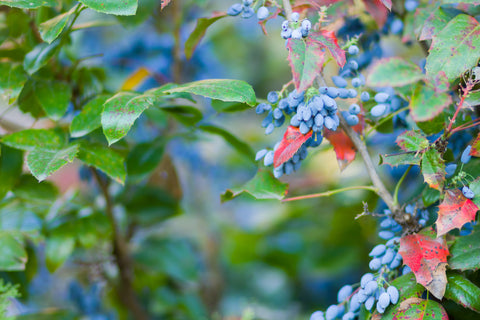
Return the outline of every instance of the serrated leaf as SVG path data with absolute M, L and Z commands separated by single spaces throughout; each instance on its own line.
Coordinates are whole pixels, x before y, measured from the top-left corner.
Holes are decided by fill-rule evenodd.
M 445 298 L 452 300 L 458 304 L 464 307 L 468 308 L 472 310 L 480 313 L 480 288 L 473 283 L 462 275 L 457 273 L 453 273 L 449 272 L 447 275 L 448 284 L 447 285 L 445 294 Z
M 36 46 L 29 52 L 25 56 L 23 65 L 26 72 L 31 75 L 37 71 L 45 65 L 57 52 L 60 47 L 61 42 L 57 39 L 49 44 L 45 43 L 41 43 Z
M 472 146 L 470 153 L 470 155 L 476 157 L 480 157 L 480 133 L 479 133 L 473 142 L 471 146 Z
M 423 79 L 424 75 L 418 66 L 401 58 L 395 57 L 391 58 L 383 58 L 374 63 L 369 69 L 367 77 L 367 86 L 379 87 L 392 86 L 390 87 L 404 86 L 418 81 Z
M 423 176 L 425 181 L 430 187 L 438 190 L 442 190 L 445 179 L 446 174 L 444 161 L 439 153 L 436 149 L 432 148 L 424 152 L 421 162 L 421 167 Z
M 436 222 L 438 237 L 456 228 L 460 228 L 467 223 L 475 220 L 475 215 L 479 208 L 472 201 L 464 196 L 460 190 L 456 189 L 446 190 L 444 200 L 439 206 L 438 218 Z
M 36 148 L 48 148 L 59 149 L 64 145 L 65 141 L 64 136 L 61 135 L 60 132 L 53 129 L 29 129 L 20 131 L 4 136 L 1 140 L 2 143 L 13 148 L 23 150 L 30 151 Z
M 339 67 L 343 67 L 346 62 L 346 58 L 345 51 L 341 49 L 342 48 L 338 45 L 338 41 L 333 31 L 322 29 L 318 32 L 310 33 L 307 39 L 311 39 L 316 42 L 322 47 L 328 50 L 336 62 Z
M 278 147 L 274 153 L 274 167 L 278 167 L 293 157 L 293 156 L 308 139 L 313 135 L 311 130 L 305 135 L 300 132 L 299 128 L 292 126 L 288 126 L 286 131 Z
M 9 62 L 0 62 L 0 95 L 4 95 L 8 97 L 11 102 L 18 96 L 23 86 L 27 80 L 27 76 L 23 70 L 23 66 Z
M 449 81 L 452 81 L 461 76 L 466 71 L 476 65 L 480 56 L 480 52 L 478 49 L 480 46 L 480 26 L 477 20 L 470 15 L 460 14 L 450 21 L 437 35 L 433 37 L 432 43 L 426 61 L 426 66 L 427 76 L 432 80 L 440 71 L 444 71 Z
M 449 266 L 452 269 L 464 271 L 467 270 L 476 270 L 480 269 L 480 231 L 478 227 L 475 227 L 472 233 L 469 235 L 458 237 L 456 237 L 453 245 L 451 246 L 450 251 L 451 255 L 448 260 Z
M 279 200 L 284 198 L 288 188 L 288 184 L 280 182 L 279 180 L 274 177 L 272 173 L 268 170 L 260 169 L 257 173 L 254 178 L 249 181 L 241 187 L 227 190 L 221 196 L 221 201 L 225 202 L 233 199 L 244 193 L 250 194 L 252 196 L 257 199 L 275 199 Z
M 400 239 L 400 247 L 399 252 L 402 257 L 405 264 L 410 267 L 415 275 L 417 283 L 421 284 L 437 298 L 441 300 L 444 294 L 447 282 L 445 270 L 447 263 L 447 257 L 449 254 L 445 239 L 441 238 L 436 238 L 433 230 L 427 229 L 418 234 L 413 234 L 405 236 Z
M 21 151 L 3 145 L 1 146 L 0 167 L 0 200 L 4 198 L 7 192 L 11 190 L 19 179 L 22 172 L 23 160 L 23 155 Z
M 324 53 L 321 49 L 321 45 L 310 37 L 308 37 L 306 41 L 299 39 L 289 39 L 287 45 L 289 53 L 288 55 L 288 59 L 291 69 L 295 87 L 298 92 L 302 92 L 312 85 L 313 82 L 317 76 L 322 71 L 324 62 Z
M 120 1 L 116 0 L 100 0 L 102 1 L 94 0 L 78 0 L 85 5 L 99 12 L 108 14 L 117 15 L 135 15 L 137 8 L 138 4 L 138 0 L 124 0 Z
M 42 181 L 66 164 L 74 160 L 79 149 L 78 145 L 73 145 L 63 149 L 58 150 L 54 149 L 50 149 L 36 148 L 28 154 L 26 163 L 29 169 L 34 176 L 37 180 Z
M 414 298 L 409 298 L 391 308 L 391 307 L 382 315 L 375 311 L 374 315 L 372 316 L 371 320 L 395 320 L 399 319 L 406 320 L 450 320 L 447 313 L 441 304 L 433 300 L 429 300 L 413 297 Z
M 105 95 L 101 95 L 91 100 L 85 105 L 83 107 L 81 112 L 73 118 L 70 126 L 70 130 L 71 136 L 75 138 L 84 136 L 93 131 L 101 127 L 101 116 L 103 109 L 104 103 L 108 100 L 109 96 Z
M 429 146 L 429 142 L 425 136 L 418 131 L 406 131 L 399 135 L 396 140 L 397 145 L 404 151 L 411 151 L 415 152 L 423 150 Z
M 19 271 L 24 270 L 27 260 L 27 253 L 22 243 L 18 240 L 19 234 L 16 238 L 12 233 L 4 231 L 0 231 L 0 256 L 2 257 L 0 260 L 0 270 L 5 271 Z
M 412 118 L 417 122 L 422 122 L 434 119 L 438 115 L 443 112 L 443 110 L 449 106 L 452 102 L 451 96 L 446 93 L 435 92 L 435 89 L 427 85 L 421 84 L 416 87 L 414 94 L 411 99 L 409 106 Z
M 38 8 L 42 6 L 53 6 L 57 5 L 57 1 L 55 0 L 1 0 L 0 5 L 5 5 L 10 7 L 14 7 L 24 9 L 33 9 Z
M 54 41 L 58 37 L 65 27 L 70 17 L 74 12 L 76 7 L 73 7 L 70 11 L 66 12 L 48 20 L 40 24 L 38 28 L 40 34 L 42 38 L 45 42 L 50 43 Z
M 184 92 L 224 101 L 228 101 L 246 103 L 251 106 L 256 105 L 256 97 L 252 87 L 247 83 L 241 80 L 219 79 L 210 79 L 206 80 L 201 80 L 180 85 L 176 87 L 163 90 L 163 93 L 182 93 Z
M 387 164 L 393 167 L 395 167 L 401 165 L 420 165 L 421 159 L 421 155 L 416 153 L 417 152 L 411 152 L 407 153 L 391 154 L 382 155 L 381 158 L 380 164 Z
M 208 18 L 201 18 L 197 19 L 197 23 L 195 28 L 189 36 L 185 43 L 185 55 L 187 59 L 191 58 L 196 48 L 200 42 L 203 38 L 209 26 L 215 22 L 223 18 L 229 16 L 224 12 L 214 12 L 212 16 Z M 163 8 L 163 2 L 162 4 L 162 10 Z
M 198 126 L 199 129 L 209 133 L 217 135 L 221 137 L 229 144 L 240 153 L 246 156 L 250 161 L 254 162 L 255 155 L 253 151 L 250 146 L 246 143 L 240 140 L 235 136 L 228 131 L 222 128 L 215 126 L 207 124 L 203 124 Z
M 112 149 L 100 144 L 89 143 L 85 141 L 81 142 L 79 151 L 78 155 L 78 159 L 79 159 L 88 165 L 92 166 L 102 171 L 106 174 L 111 178 L 123 185 L 125 179 L 126 173 L 123 157 Z
M 115 143 L 126 135 L 137 118 L 141 115 L 144 110 L 153 105 L 155 101 L 155 97 L 150 95 L 139 95 L 127 92 L 120 92 L 105 102 L 101 118 L 102 125 L 104 134 L 108 141 L 109 145 Z

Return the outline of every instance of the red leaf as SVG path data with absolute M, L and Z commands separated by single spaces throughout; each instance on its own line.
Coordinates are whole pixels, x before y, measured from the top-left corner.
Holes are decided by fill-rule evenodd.
M 367 10 L 374 19 L 376 22 L 379 28 L 383 27 L 387 19 L 388 14 L 391 7 L 391 1 L 389 0 L 362 0 L 365 5 Z
M 310 39 L 318 43 L 322 47 L 327 49 L 335 60 L 339 67 L 343 67 L 346 62 L 346 58 L 345 51 L 341 49 L 339 45 L 336 37 L 333 31 L 323 29 L 318 32 L 311 33 L 307 39 Z
M 161 10 L 163 10 L 171 1 L 172 0 L 161 0 Z
M 475 203 L 463 195 L 461 191 L 457 189 L 446 190 L 444 201 L 439 206 L 438 218 L 436 222 L 438 237 L 456 228 L 460 228 L 467 223 L 475 220 L 476 213 L 479 209 Z
M 480 157 L 480 132 L 472 144 L 472 147 L 470 153 L 471 156 Z
M 282 140 L 279 146 L 275 151 L 274 156 L 274 168 L 279 166 L 293 157 L 293 156 L 298 150 L 312 135 L 312 131 L 310 131 L 304 135 L 300 132 L 298 127 L 289 126 L 286 131 Z
M 339 129 L 336 131 L 332 131 L 325 128 L 324 131 L 324 137 L 329 140 L 333 147 L 336 154 L 337 161 L 339 165 L 340 170 L 344 170 L 355 158 L 356 153 L 356 149 L 353 144 L 353 143 L 343 130 Z M 362 116 L 359 116 L 359 123 L 352 128 L 358 133 L 362 132 L 364 124 L 364 120 Z
M 415 275 L 417 283 L 421 284 L 437 298 L 441 300 L 445 292 L 447 281 L 445 269 L 447 265 L 447 257 L 449 253 L 445 238 L 436 238 L 433 229 L 429 229 L 419 234 L 413 234 L 405 236 L 400 239 L 400 247 L 399 252 L 402 257 L 405 264 L 410 267 Z

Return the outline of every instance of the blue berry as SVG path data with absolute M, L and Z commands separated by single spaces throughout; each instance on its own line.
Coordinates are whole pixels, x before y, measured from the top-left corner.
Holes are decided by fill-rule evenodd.
M 334 128 L 336 128 L 336 124 L 334 119 L 332 117 L 328 116 L 324 118 L 324 125 L 327 129 L 335 131 Z
M 283 112 L 279 108 L 275 108 L 273 111 L 273 118 L 277 120 L 282 118 L 283 116 Z
M 390 31 L 394 34 L 400 34 L 402 32 L 403 28 L 403 23 L 400 19 L 396 18 L 391 24 L 390 27 Z
M 266 136 L 267 135 L 271 134 L 274 130 L 275 127 L 273 123 L 271 123 L 266 127 L 265 132 Z
M 371 260 L 369 264 L 369 268 L 373 271 L 379 270 L 381 268 L 382 264 L 380 259 L 379 258 L 375 258 Z
M 287 31 L 285 30 L 289 29 L 289 22 L 290 21 L 286 20 L 285 21 L 284 20 L 282 24 L 281 28 L 282 26 L 282 31 Z
M 305 122 L 302 121 L 300 124 L 299 129 L 302 134 L 307 134 L 310 130 L 310 129 Z
M 388 100 L 389 96 L 389 94 L 384 92 L 380 92 L 375 95 L 374 100 L 378 103 L 384 103 Z
M 324 122 L 324 118 L 321 114 L 317 114 L 314 119 L 314 122 L 317 127 L 321 128 L 323 126 Z
M 353 78 L 351 82 L 353 87 L 359 87 L 362 85 L 362 81 L 359 78 L 355 77 L 357 78 Z
M 396 252 L 393 249 L 389 248 L 388 248 L 383 256 L 381 260 L 381 264 L 385 265 L 390 264 L 393 260 L 395 256 Z
M 229 7 L 227 11 L 227 14 L 231 16 L 235 16 L 239 14 L 243 11 L 243 7 L 242 4 L 236 3 Z
M 332 80 L 334 84 L 334 85 L 340 88 L 345 88 L 348 84 L 347 80 L 344 78 L 340 76 L 334 76 L 333 75 Z
M 345 99 L 349 98 L 349 93 L 348 89 L 344 88 L 341 88 L 337 91 L 339 91 L 339 97 L 343 99 Z
M 349 113 L 353 115 L 356 115 L 360 113 L 361 109 L 359 105 L 357 104 L 353 104 L 349 106 Z
M 470 150 L 471 152 L 471 145 L 468 145 L 463 152 L 461 156 L 461 161 L 463 164 L 467 164 L 471 159 Z
M 445 169 L 446 171 L 447 177 L 448 177 L 452 176 L 455 172 L 457 168 L 457 164 L 453 163 L 449 164 L 448 164 Z
M 269 103 L 274 104 L 277 102 L 279 97 L 277 92 L 275 91 L 270 91 L 267 96 L 267 99 Z
M 362 92 L 360 97 L 361 101 L 366 102 L 367 100 L 368 102 L 370 98 L 370 94 L 368 92 L 364 91 L 365 92 Z
M 374 275 L 370 273 L 367 273 L 363 275 L 360 282 L 361 286 L 361 288 L 365 288 L 365 287 L 370 281 L 374 279 Z
M 287 30 L 283 30 L 281 33 L 281 37 L 284 39 L 288 39 L 292 37 L 292 29 L 288 28 Z
M 337 302 L 340 303 L 346 300 L 352 294 L 353 290 L 353 288 L 349 285 L 345 285 L 338 291 L 337 298 Z
M 311 22 L 307 19 L 306 19 L 302 21 L 301 26 L 302 30 L 306 30 L 307 32 L 308 33 L 311 29 Z
M 371 310 L 375 302 L 375 298 L 373 297 L 369 297 L 365 302 L 365 308 L 369 311 Z
M 327 308 L 325 315 L 326 320 L 332 320 L 336 318 L 337 318 L 338 314 L 339 314 L 339 310 L 337 305 L 332 305 Z
M 329 97 L 333 99 L 339 96 L 339 90 L 337 88 L 333 87 L 328 87 L 327 93 L 326 93 Z
M 283 164 L 282 166 L 275 168 L 274 169 L 273 174 L 274 172 L 274 177 L 278 179 L 282 176 L 284 172 L 283 168 Z
M 273 164 L 274 160 L 274 151 L 268 151 L 265 156 L 264 159 L 264 164 L 265 166 L 269 166 Z
M 256 161 L 260 160 L 261 159 L 265 156 L 268 151 L 269 150 L 263 149 L 261 150 L 260 150 L 256 153 L 255 160 Z
M 328 87 L 322 86 L 324 87 L 319 87 L 319 90 L 318 90 L 320 94 L 326 94 L 328 90 Z
M 417 7 L 418 5 L 418 1 L 416 0 L 407 0 L 404 5 L 406 10 L 406 11 L 410 12 L 414 11 Z
M 382 255 L 384 254 L 386 250 L 386 246 L 384 244 L 380 244 L 376 246 L 370 251 L 369 256 L 373 257 L 377 257 Z
M 384 104 L 379 104 L 375 106 L 370 110 L 371 115 L 374 117 L 379 117 L 385 114 L 387 106 Z
M 299 115 L 295 115 L 291 118 L 290 122 L 290 126 L 291 125 L 295 127 L 299 127 L 300 125 L 300 121 L 301 121 L 298 116 Z
M 475 196 L 474 192 L 467 186 L 465 186 L 462 188 L 462 192 L 465 197 L 469 199 L 473 199 Z
M 358 124 L 359 123 L 359 119 L 357 115 L 349 114 L 345 119 L 348 125 L 350 126 L 354 126 Z
M 399 292 L 397 288 L 393 286 L 389 286 L 387 289 L 387 293 L 389 294 L 391 303 L 394 304 L 396 304 L 398 302 L 399 298 Z
M 357 61 L 352 59 L 353 60 L 349 60 L 347 64 L 348 67 L 354 70 L 357 70 L 358 68 L 358 63 Z
M 244 0 L 242 1 L 244 6 L 250 6 L 253 2 L 253 0 Z
M 316 311 L 311 315 L 309 320 L 325 320 L 324 313 L 321 311 Z
M 383 230 L 385 231 L 380 231 L 379 233 L 379 237 L 385 240 L 388 240 L 394 237 L 394 233 L 391 231 L 387 231 Z
M 267 7 L 263 6 L 259 8 L 257 12 L 257 17 L 259 20 L 263 20 L 267 18 L 269 16 L 269 12 Z
M 359 48 L 355 45 L 353 45 L 348 48 L 348 53 L 351 55 L 355 55 L 359 53 Z
M 358 94 L 356 90 L 354 89 L 348 89 L 348 94 L 350 98 L 355 98 Z
M 298 29 L 293 30 L 291 36 L 292 39 L 301 39 L 302 37 L 302 33 L 300 28 L 296 28 Z
M 268 114 L 263 120 L 261 124 L 262 127 L 265 128 L 271 123 L 273 122 L 273 117 L 272 112 L 271 110 Z
M 244 6 L 243 12 L 241 16 L 243 17 L 241 18 L 247 19 L 252 17 L 255 13 L 254 9 L 250 7 L 246 6 Z
M 292 21 L 294 22 L 298 22 L 300 17 L 300 14 L 297 12 L 293 12 L 291 16 Z

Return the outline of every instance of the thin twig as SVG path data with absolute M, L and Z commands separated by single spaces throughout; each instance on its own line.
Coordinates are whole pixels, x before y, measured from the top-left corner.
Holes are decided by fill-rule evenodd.
M 404 173 L 398 182 L 395 188 L 394 195 L 394 204 L 397 205 L 398 205 L 398 196 L 400 188 L 401 185 L 408 174 L 412 167 L 412 165 L 410 165 Z
M 292 10 L 291 3 L 290 5 L 290 0 L 283 0 L 283 6 L 285 13 L 286 18 L 287 20 L 291 20 Z
M 106 214 L 112 226 L 113 232 L 113 252 L 120 276 L 120 279 L 117 291 L 118 296 L 121 301 L 129 310 L 134 319 L 141 320 L 148 320 L 149 316 L 148 315 L 139 301 L 133 287 L 133 262 L 128 253 L 127 243 L 121 233 L 113 212 L 113 205 L 111 197 L 109 193 L 107 183 L 102 179 L 97 171 L 92 168 L 91 170 L 95 179 L 103 194 L 106 204 Z
M 351 186 L 353 187 L 349 187 L 332 190 L 321 193 L 306 195 L 288 198 L 282 200 L 282 202 L 286 202 L 313 198 L 322 197 L 326 197 L 339 193 L 347 191 L 356 190 L 369 190 L 374 192 L 378 192 L 378 189 L 372 186 Z

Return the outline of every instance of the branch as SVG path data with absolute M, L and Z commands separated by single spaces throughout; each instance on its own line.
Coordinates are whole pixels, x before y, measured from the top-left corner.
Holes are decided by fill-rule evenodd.
M 357 190 L 363 189 L 364 190 L 369 190 L 377 193 L 378 189 L 374 187 L 370 186 L 351 186 L 353 187 L 349 187 L 332 190 L 321 193 L 306 195 L 295 197 L 287 198 L 280 201 L 285 202 L 300 200 L 313 198 L 322 197 L 326 197 L 339 193 L 346 191 Z
M 339 114 L 340 122 L 341 127 L 347 135 L 349 137 L 361 156 L 365 164 L 368 173 L 370 177 L 375 188 L 378 188 L 377 193 L 387 206 L 394 214 L 400 211 L 398 204 L 395 204 L 392 196 L 383 183 L 378 174 L 376 170 L 372 160 L 369 154 L 365 143 L 353 129 L 347 124 L 345 120 L 341 114 Z
M 111 197 L 109 193 L 107 183 L 101 178 L 96 169 L 91 168 L 94 177 L 102 192 L 106 202 L 106 214 L 112 226 L 113 232 L 113 252 L 120 276 L 120 281 L 117 290 L 118 297 L 130 312 L 134 319 L 141 320 L 148 320 L 149 317 L 137 297 L 133 287 L 133 262 L 128 254 L 127 242 L 120 232 L 120 229 L 113 213 L 113 205 Z
M 291 3 L 290 5 L 290 0 L 283 0 L 283 6 L 285 13 L 286 18 L 287 20 L 291 20 L 292 10 Z

